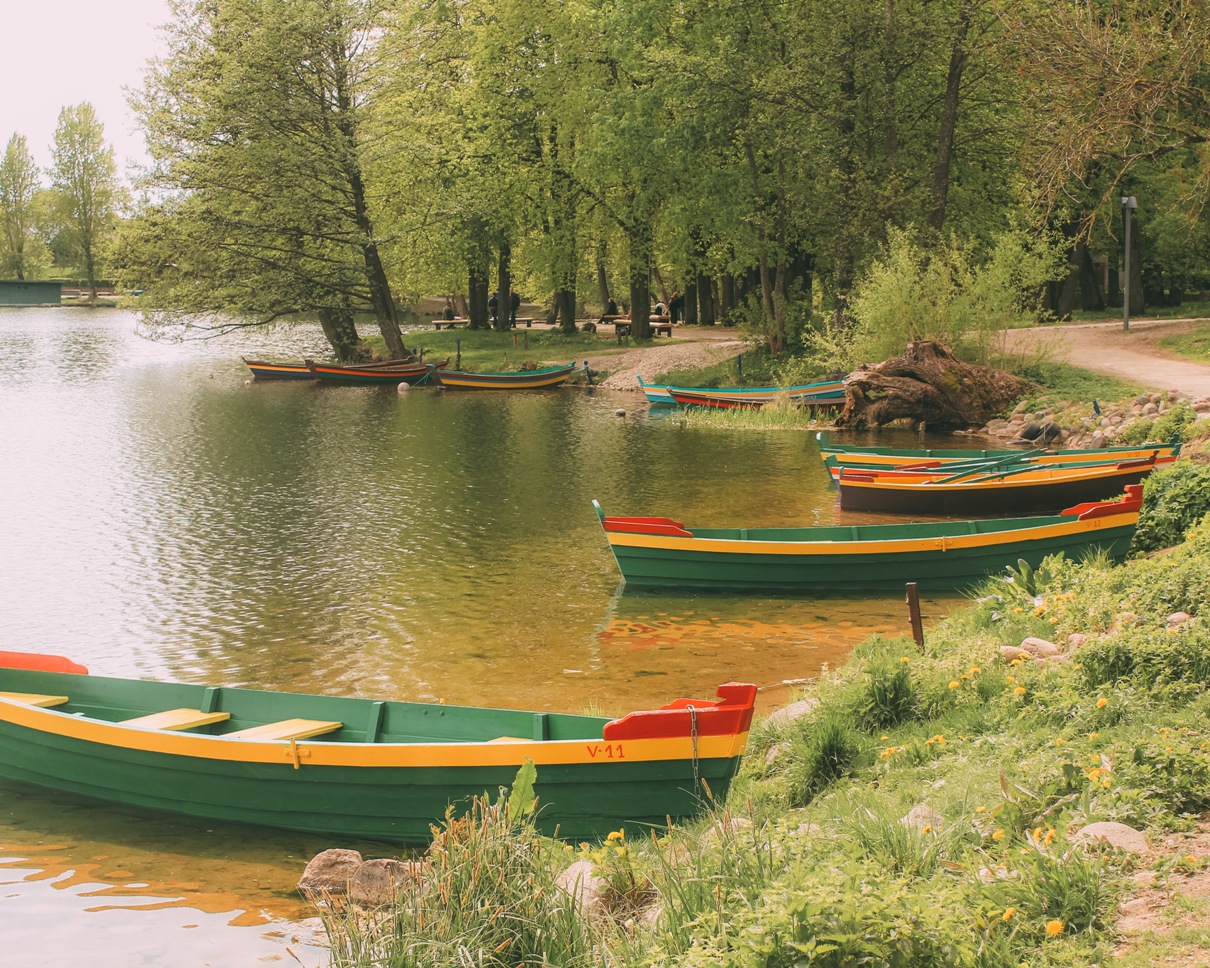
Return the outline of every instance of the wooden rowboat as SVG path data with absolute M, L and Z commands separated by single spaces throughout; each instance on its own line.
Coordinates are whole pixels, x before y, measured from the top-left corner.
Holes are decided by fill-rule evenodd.
M 753 408 L 783 400 L 798 406 L 814 407 L 819 406 L 837 406 L 844 401 L 844 385 L 842 381 L 823 381 L 817 383 L 788 387 L 690 388 L 671 386 L 665 388 L 676 403 L 685 406 L 717 408 Z
M 444 370 L 437 374 L 433 382 L 449 389 L 468 390 L 493 390 L 546 389 L 561 386 L 569 379 L 576 366 L 574 361 L 566 365 L 503 373 L 474 373 L 463 371 Z
M 1046 556 L 1060 552 L 1075 558 L 1099 547 L 1115 559 L 1126 555 L 1137 524 L 1143 487 L 1133 484 L 1122 501 L 1079 504 L 1054 516 L 849 527 L 687 529 L 678 521 L 664 517 L 607 517 L 595 500 L 594 505 L 627 588 L 680 589 L 770 594 L 831 593 L 902 588 L 908 582 L 917 582 L 922 589 L 962 589 L 1023 559 L 1036 567 Z
M 309 367 L 305 363 L 300 364 L 277 363 L 265 361 L 250 360 L 245 357 L 240 357 L 252 374 L 254 380 L 301 380 L 310 381 L 314 379 Z
M 819 451 L 834 480 L 844 468 L 871 470 L 918 468 L 948 468 L 952 465 L 973 466 L 982 463 L 1031 463 L 1038 466 L 1059 465 L 1096 461 L 1120 461 L 1142 459 L 1155 455 L 1158 459 L 1173 458 L 1179 455 L 1182 445 L 1177 439 L 1166 443 L 1147 443 L 1135 446 L 1123 446 L 1089 449 L 903 449 L 832 444 L 825 431 L 815 434 Z
M 448 808 L 511 784 L 526 760 L 535 763 L 540 829 L 574 839 L 602 836 L 621 824 L 660 825 L 701 812 L 711 797 L 721 801 L 741 761 L 752 717 L 756 686 L 734 682 L 718 687 L 716 701 L 679 699 L 658 709 L 633 712 L 619 719 L 578 715 L 304 695 L 103 677 L 58 656 L 0 652 L 0 776 L 144 808 L 349 838 L 360 837 L 404 843 L 426 843 Z
M 640 374 L 635 376 L 649 403 L 654 405 L 675 406 L 676 402 L 665 385 L 646 384 Z
M 401 383 L 412 385 L 429 381 L 436 370 L 448 364 L 448 360 L 436 364 L 419 362 L 395 365 L 387 364 L 372 364 L 344 366 L 333 364 L 318 364 L 308 359 L 307 364 L 313 378 L 321 382 L 348 385 L 397 385 Z
M 1104 499 L 1131 484 L 1137 484 L 1156 467 L 1176 460 L 1152 456 L 1145 459 L 1043 467 L 1008 468 L 989 472 L 977 468 L 956 473 L 930 473 L 844 469 L 837 481 L 842 509 L 914 514 L 969 516 L 1009 515 L 1027 513 L 1053 513 L 1074 503 Z

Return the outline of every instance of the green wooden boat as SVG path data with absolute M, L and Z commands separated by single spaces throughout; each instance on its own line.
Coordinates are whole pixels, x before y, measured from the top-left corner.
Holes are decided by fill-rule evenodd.
M 0 776 L 143 808 L 328 835 L 406 843 L 425 843 L 450 806 L 468 806 L 473 797 L 509 786 L 527 759 L 537 766 L 538 826 L 546 833 L 574 839 L 598 838 L 624 824 L 659 826 L 693 815 L 725 795 L 746 746 L 756 688 L 739 682 L 719 686 L 717 700 L 679 699 L 658 709 L 633 712 L 619 719 L 578 715 L 293 694 L 97 676 L 62 657 L 0 651 Z
M 776 528 L 688 528 L 667 517 L 607 517 L 597 502 L 593 502 L 610 546 L 628 588 L 681 589 L 772 594 L 833 593 L 903 588 L 907 582 L 916 582 L 922 590 L 964 588 L 1023 559 L 1036 567 L 1046 556 L 1060 552 L 1074 558 L 1100 547 L 1115 559 L 1126 555 L 1136 527 L 1142 499 L 1142 486 L 1132 485 L 1123 501 L 1083 503 L 1052 516 L 845 527 Z

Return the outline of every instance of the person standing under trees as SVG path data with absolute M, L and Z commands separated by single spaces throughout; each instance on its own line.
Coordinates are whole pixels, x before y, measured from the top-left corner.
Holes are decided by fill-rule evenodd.
M 497 327 L 498 322 L 499 304 L 498 291 L 494 291 L 488 299 L 488 306 L 493 328 Z
M 514 290 L 510 288 L 510 303 L 509 307 L 510 313 L 509 318 L 511 327 L 516 327 L 517 313 L 521 303 L 521 299 L 518 293 Z
M 671 324 L 677 324 L 680 320 L 684 306 L 684 297 L 678 291 L 674 290 L 668 304 Z

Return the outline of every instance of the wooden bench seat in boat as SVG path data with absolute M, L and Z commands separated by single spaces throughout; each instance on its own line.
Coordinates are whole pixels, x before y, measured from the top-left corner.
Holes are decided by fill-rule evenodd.
M 179 708 L 121 721 L 122 725 L 153 729 L 176 730 L 192 729 L 225 721 L 231 717 L 229 712 L 203 712 L 199 709 Z
M 324 721 L 304 719 L 291 719 L 249 728 L 225 734 L 223 738 L 236 739 L 246 739 L 267 741 L 276 740 L 291 740 L 304 739 L 341 729 L 344 723 L 336 721 Z
M 3 699 L 28 705 L 46 708 L 61 705 L 68 702 L 69 697 L 63 696 L 36 694 L 0 691 L 0 699 Z

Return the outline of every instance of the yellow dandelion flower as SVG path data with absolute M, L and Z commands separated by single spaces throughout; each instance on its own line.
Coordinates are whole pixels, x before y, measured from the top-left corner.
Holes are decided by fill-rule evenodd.
M 1104 697 L 1100 697 L 1097 701 L 1097 708 L 1103 708 L 1108 704 L 1109 700 Z
M 1016 907 L 1008 907 L 1005 911 L 1001 918 L 1002 921 L 1009 921 L 1013 917 L 1016 912 Z
M 1020 657 L 1013 659 L 1010 663 L 1011 666 L 1018 666 L 1022 664 L 1023 660 Z
M 986 812 L 987 809 L 986 806 L 980 806 L 976 808 L 975 812 L 980 814 Z
M 933 831 L 933 825 L 925 825 L 920 832 L 923 834 L 927 834 Z
M 1046 934 L 1049 936 L 1055 936 L 1061 934 L 1064 930 L 1065 926 L 1062 920 L 1054 919 L 1046 923 Z
M 996 830 L 992 835 L 992 839 L 995 841 L 999 841 L 1003 839 L 1005 835 L 1005 831 L 1001 828 Z
M 1100 768 L 1093 768 L 1089 773 L 1089 781 L 1095 781 L 1103 775 L 1104 771 Z
M 1056 739 L 1056 746 L 1060 746 L 1064 744 L 1064 739 L 1063 737 L 1059 737 L 1057 738 Z
M 981 672 L 981 668 L 977 666 L 972 666 L 969 673 L 971 675 L 975 675 Z
M 1050 846 L 1056 835 L 1056 831 L 1052 828 L 1048 830 L 1043 839 L 1044 846 Z
M 895 751 L 894 747 L 888 747 L 880 754 L 880 758 L 889 758 Z
M 1108 789 L 1110 785 L 1110 780 L 1108 776 L 1105 776 L 1101 781 L 1101 787 L 1104 789 Z
M 1014 690 L 1014 695 L 1024 695 L 1027 691 L 1026 687 L 1021 686 L 1017 686 Z
M 910 658 L 906 656 L 902 656 L 900 659 L 901 664 L 902 663 L 910 663 Z
M 889 736 L 887 735 L 883 735 L 880 737 L 880 741 L 886 742 L 885 741 L 889 740 Z
M 1090 732 L 1088 737 L 1091 741 L 1099 738 L 1099 733 L 1095 731 Z
M 949 689 L 955 689 L 959 688 L 960 684 L 957 680 L 952 680 L 949 684 Z
M 1196 865 L 1198 862 L 1198 858 L 1193 855 L 1188 855 L 1185 859 L 1187 863 Z

